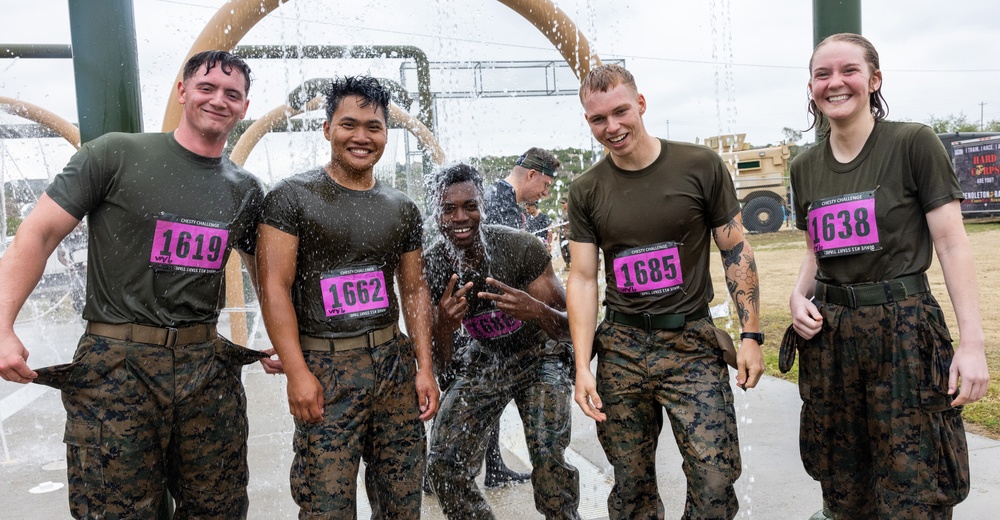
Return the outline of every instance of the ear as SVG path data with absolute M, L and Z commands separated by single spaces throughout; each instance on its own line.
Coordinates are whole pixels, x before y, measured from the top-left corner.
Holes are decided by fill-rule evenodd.
M 186 89 L 183 81 L 179 81 L 176 88 L 177 90 L 177 99 L 180 105 L 184 105 L 186 102 Z
M 327 141 L 331 141 L 331 128 L 330 121 L 326 120 L 323 123 L 323 134 L 325 138 Z
M 870 83 L 870 88 L 869 86 L 870 93 L 874 93 L 880 89 L 882 81 L 882 75 L 880 70 L 876 70 L 873 74 Z
M 240 120 L 246 119 L 245 118 L 248 111 L 249 104 L 249 100 L 248 98 L 245 102 L 242 112 L 240 116 Z
M 646 104 L 644 96 L 641 93 L 637 95 L 637 99 L 639 108 L 639 112 L 640 116 L 642 116 L 646 110 Z

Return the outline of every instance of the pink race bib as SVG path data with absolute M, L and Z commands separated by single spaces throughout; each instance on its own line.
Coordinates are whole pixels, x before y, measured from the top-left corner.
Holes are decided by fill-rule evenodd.
M 620 294 L 637 295 L 665 294 L 679 289 L 684 284 L 679 257 L 679 250 L 677 244 L 672 242 L 661 243 L 624 250 L 617 255 L 613 262 L 614 276 L 617 288 Z
M 149 261 L 151 266 L 160 270 L 170 270 L 203 273 L 217 272 L 222 268 L 229 232 L 222 223 L 192 219 L 170 215 L 165 215 L 156 222 Z
M 874 190 L 838 196 L 819 200 L 810 205 L 808 216 L 808 230 L 812 239 L 814 254 L 819 258 L 848 255 L 881 250 L 875 212 Z
M 501 338 L 515 333 L 523 326 L 522 322 L 498 310 L 492 310 L 468 317 L 463 320 L 463 324 L 469 335 L 478 340 L 485 340 Z
M 324 275 L 320 281 L 325 313 L 329 317 L 347 317 L 356 318 L 374 315 L 384 312 L 389 306 L 384 273 L 375 265 L 365 267 L 344 269 L 333 271 Z

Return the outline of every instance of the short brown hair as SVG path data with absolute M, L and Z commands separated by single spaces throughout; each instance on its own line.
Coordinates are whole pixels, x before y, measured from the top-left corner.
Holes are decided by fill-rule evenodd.
M 621 66 L 616 64 L 605 64 L 594 68 L 583 78 L 579 92 L 580 99 L 583 100 L 585 93 L 594 92 L 606 92 L 611 89 L 620 84 L 624 84 L 634 91 L 638 92 L 633 75 L 628 70 Z

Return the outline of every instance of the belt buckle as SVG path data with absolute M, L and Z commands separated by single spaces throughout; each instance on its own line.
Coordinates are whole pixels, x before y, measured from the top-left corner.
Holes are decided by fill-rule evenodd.
M 375 330 L 371 330 L 367 331 L 366 336 L 366 337 L 369 350 L 370 349 L 374 348 L 376 346 L 375 341 L 376 341 L 375 334 Z
M 176 343 L 178 335 L 178 329 L 174 327 L 163 327 L 167 332 L 165 340 L 165 346 L 169 347 L 173 347 Z
M 652 331 L 651 315 L 647 312 L 644 312 L 639 315 L 642 317 L 644 329 L 647 333 Z
M 844 287 L 848 290 L 849 300 L 849 306 L 852 308 L 857 308 L 858 306 L 857 294 L 856 294 L 854 285 L 847 285 Z

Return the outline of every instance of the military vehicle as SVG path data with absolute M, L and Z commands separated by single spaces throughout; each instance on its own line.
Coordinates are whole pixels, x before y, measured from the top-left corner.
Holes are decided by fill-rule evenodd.
M 779 230 L 790 213 L 790 190 L 786 168 L 790 152 L 787 145 L 758 148 L 752 148 L 745 140 L 746 134 L 729 134 L 705 138 L 703 144 L 718 152 L 725 162 L 734 180 L 738 198 L 742 205 L 743 226 L 752 233 L 765 233 Z

